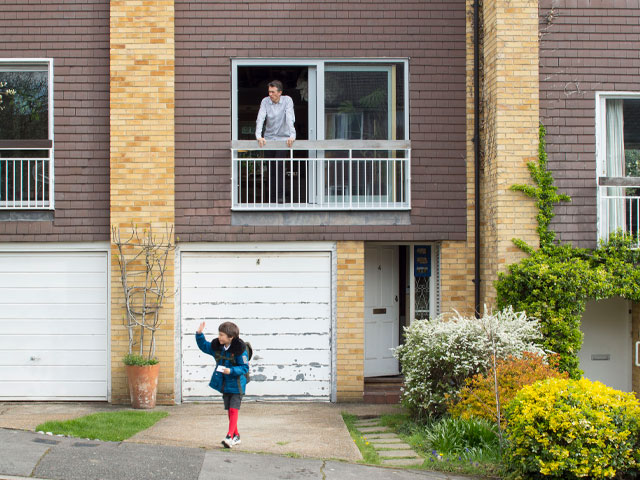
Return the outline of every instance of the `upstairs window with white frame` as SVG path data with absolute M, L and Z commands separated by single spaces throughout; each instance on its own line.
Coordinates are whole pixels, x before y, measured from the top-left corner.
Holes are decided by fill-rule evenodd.
M 54 157 L 53 124 L 53 63 L 51 59 L 0 59 L 0 209 L 7 210 L 40 209 L 54 209 L 53 186 L 53 161 Z
M 306 210 L 410 209 L 410 145 L 408 135 L 408 62 L 404 60 L 375 59 L 357 60 L 291 60 L 240 59 L 232 61 L 232 122 L 234 175 L 233 208 L 237 210 L 273 209 Z M 266 148 L 259 148 L 256 141 L 256 118 L 261 100 L 267 95 L 268 82 L 279 79 L 284 85 L 283 94 L 291 97 L 294 103 L 296 140 L 291 150 L 283 143 L 267 142 Z
M 597 150 L 598 188 L 598 239 L 606 242 L 612 233 L 619 231 L 634 235 L 637 246 L 640 229 L 640 94 L 598 94 L 598 146 Z

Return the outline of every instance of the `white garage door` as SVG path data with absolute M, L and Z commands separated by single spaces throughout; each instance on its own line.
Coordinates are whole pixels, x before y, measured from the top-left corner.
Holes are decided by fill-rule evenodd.
M 107 400 L 108 288 L 107 252 L 0 252 L 0 400 Z
M 200 352 L 196 345 L 194 333 L 200 322 L 206 321 L 205 335 L 209 341 L 217 335 L 217 327 L 221 322 L 232 321 L 239 326 L 241 338 L 250 341 L 255 352 L 251 365 L 251 380 L 246 395 L 275 398 L 328 400 L 331 392 L 331 264 L 329 252 L 199 253 L 184 252 L 181 257 L 181 303 L 183 364 L 182 369 L 182 394 L 184 400 L 201 400 L 218 395 L 208 386 L 214 359 Z

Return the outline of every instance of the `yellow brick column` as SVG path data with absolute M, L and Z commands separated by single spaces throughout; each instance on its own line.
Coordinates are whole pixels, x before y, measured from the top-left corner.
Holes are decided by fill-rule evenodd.
M 533 201 L 521 193 L 508 190 L 512 185 L 518 183 L 532 184 L 526 163 L 537 158 L 539 116 L 538 57 L 538 0 L 496 0 L 483 3 L 483 17 L 484 43 L 483 47 L 484 79 L 481 99 L 483 106 L 484 132 L 484 157 L 481 169 L 481 216 L 482 272 L 481 295 L 482 302 L 491 306 L 495 300 L 495 290 L 493 284 L 499 272 L 505 270 L 507 265 L 519 261 L 524 255 L 512 242 L 513 237 L 522 239 L 534 247 L 538 245 L 535 216 L 537 212 Z
M 126 233 L 134 226 L 152 228 L 154 232 L 163 233 L 174 226 L 174 84 L 175 64 L 174 35 L 174 1 L 110 0 L 110 224 Z M 114 254 L 116 250 L 112 243 L 111 284 L 111 336 L 112 402 L 117 403 L 129 402 L 125 370 L 121 359 L 128 350 L 128 338 L 123 322 L 124 315 L 123 296 L 118 267 Z M 161 364 L 157 403 L 172 403 L 174 398 L 174 257 L 171 253 L 165 278 L 167 290 L 171 295 L 166 299 L 161 313 L 163 326 L 156 334 L 156 352 Z
M 337 402 L 362 401 L 364 390 L 364 242 L 350 242 L 337 242 L 337 245 L 337 364 L 336 368 L 337 376 Z

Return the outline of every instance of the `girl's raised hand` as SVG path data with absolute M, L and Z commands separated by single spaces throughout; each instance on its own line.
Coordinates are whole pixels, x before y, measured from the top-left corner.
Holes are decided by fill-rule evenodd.
M 205 322 L 201 322 L 201 323 L 198 328 L 196 333 L 202 333 L 205 327 Z

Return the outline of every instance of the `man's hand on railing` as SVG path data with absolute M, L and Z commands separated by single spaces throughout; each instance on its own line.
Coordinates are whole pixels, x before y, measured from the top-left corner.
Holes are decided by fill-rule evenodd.
M 266 139 L 264 138 L 258 138 L 257 140 L 260 147 L 264 147 L 266 144 Z
M 288 139 L 287 140 L 287 145 L 290 149 L 291 148 L 295 140 L 294 138 L 290 138 Z

